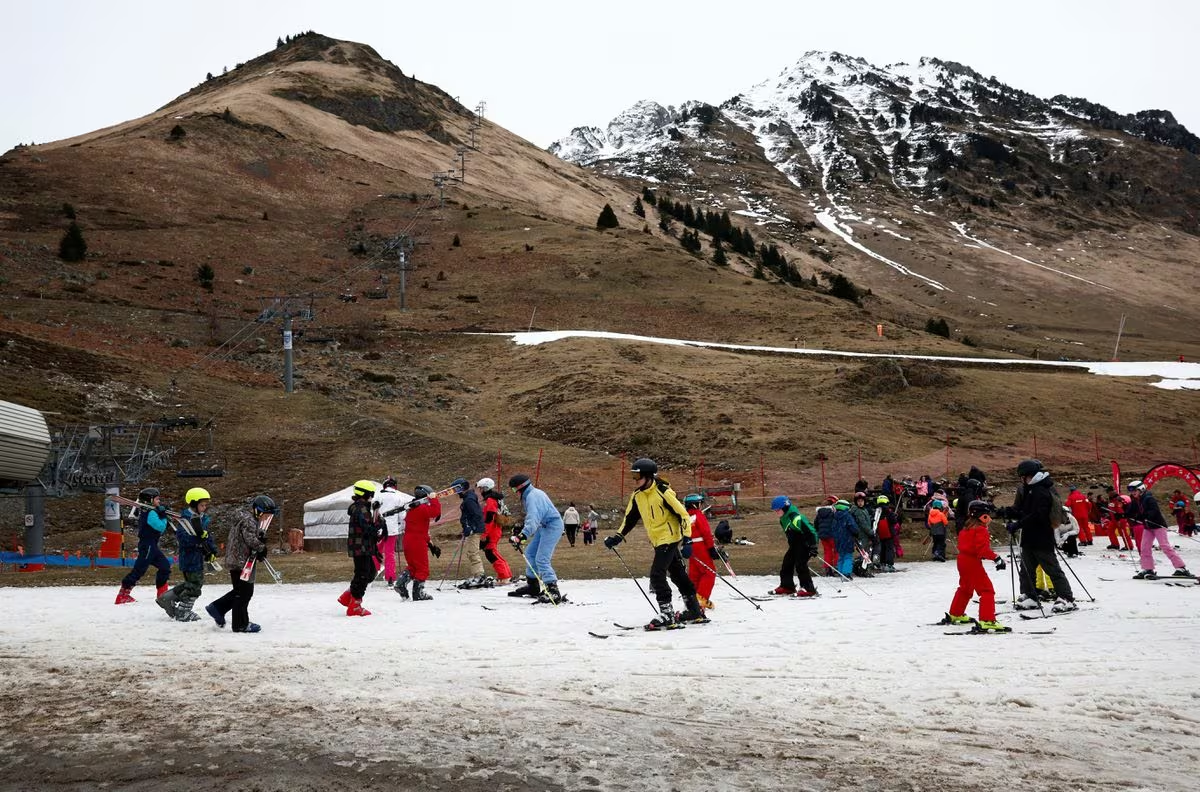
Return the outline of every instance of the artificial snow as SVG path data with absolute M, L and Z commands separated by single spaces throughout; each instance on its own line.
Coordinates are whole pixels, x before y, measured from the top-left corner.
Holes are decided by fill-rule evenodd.
M 1200 769 L 1200 690 L 1189 681 L 1200 642 L 1200 591 L 1130 580 L 1136 566 L 1098 550 L 1070 563 L 1097 602 L 1072 580 L 1082 611 L 1041 621 L 1022 621 L 1000 604 L 1000 618 L 1014 634 L 950 637 L 935 623 L 947 609 L 957 581 L 955 564 L 901 564 L 904 574 L 884 575 L 852 585 L 819 578 L 820 600 L 777 599 L 752 606 L 718 580 L 712 624 L 659 633 L 616 630 L 613 621 L 640 626 L 654 613 L 630 578 L 561 582 L 574 604 L 555 607 L 507 597 L 505 589 L 435 590 L 432 602 L 404 602 L 382 585 L 370 586 L 364 603 L 375 615 L 350 619 L 335 601 L 344 584 L 258 584 L 249 612 L 263 632 L 233 635 L 207 618 L 185 625 L 167 620 L 143 584 L 133 605 L 113 606 L 114 587 L 0 588 L 6 717 L 2 729 L 7 780 L 15 784 L 34 762 L 52 768 L 25 788 L 46 785 L 106 755 L 144 763 L 173 790 L 224 777 L 221 752 L 256 748 L 259 773 L 282 772 L 290 763 L 328 757 L 352 774 L 381 762 L 402 762 L 441 778 L 496 779 L 470 789 L 706 790 L 1169 790 L 1189 788 Z M 775 577 L 742 575 L 730 581 L 747 593 L 760 594 L 778 583 Z M 623 570 L 602 547 L 558 551 L 594 553 L 599 569 L 616 576 Z M 210 575 L 197 610 L 228 590 L 228 581 Z M 1000 598 L 1011 599 L 1009 572 L 990 572 Z M 197 765 L 186 753 L 197 749 L 218 757 Z

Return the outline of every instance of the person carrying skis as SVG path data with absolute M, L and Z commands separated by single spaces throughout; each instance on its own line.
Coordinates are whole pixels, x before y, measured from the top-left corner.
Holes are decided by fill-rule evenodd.
M 509 592 L 509 596 L 523 596 L 536 597 L 539 602 L 557 605 L 565 599 L 560 592 L 557 575 L 551 564 L 554 551 L 563 534 L 564 528 L 562 518 L 547 493 L 533 486 L 530 476 L 524 474 L 516 474 L 509 479 L 509 486 L 521 496 L 524 512 L 524 523 L 515 530 L 510 540 L 526 560 L 525 576 L 528 584 Z
M 983 560 L 994 560 L 996 570 L 1004 570 L 1005 562 L 992 550 L 989 526 L 994 510 L 992 504 L 982 499 L 970 502 L 965 512 L 966 520 L 958 536 L 958 555 L 956 561 L 959 574 L 958 586 L 949 609 L 939 624 L 974 624 L 977 631 L 992 632 L 1012 632 L 1010 628 L 996 621 L 995 591 L 992 583 L 982 564 Z M 979 595 L 979 620 L 974 622 L 966 614 L 966 608 L 975 592 Z
M 173 619 L 183 622 L 199 620 L 199 616 L 193 612 L 195 601 L 201 595 L 204 579 L 204 566 L 207 561 L 214 561 L 217 553 L 217 548 L 209 534 L 210 517 L 206 514 L 210 504 L 210 495 L 206 489 L 195 487 L 188 490 L 185 496 L 186 506 L 180 516 L 190 525 L 191 531 L 176 531 L 179 548 L 179 564 L 184 580 L 157 598 L 156 602 Z
M 503 532 L 501 505 L 503 494 L 495 490 L 495 483 L 493 479 L 486 477 L 479 480 L 476 485 L 483 503 L 484 531 L 480 544 L 480 548 L 495 571 L 495 585 L 509 585 L 512 576 L 511 569 L 507 562 L 499 553 L 498 548 Z
M 409 600 L 408 582 L 412 580 L 412 600 L 417 601 L 427 601 L 433 598 L 424 588 L 430 574 L 429 553 L 440 559 L 441 549 L 430 541 L 430 523 L 440 520 L 442 511 L 439 499 L 433 495 L 433 487 L 421 484 L 413 488 L 414 500 L 409 503 L 405 519 L 406 528 L 401 541 L 407 567 L 397 580 L 394 589 L 402 599 Z
M 244 582 L 241 578 L 244 567 L 252 557 L 260 561 L 266 558 L 267 548 L 265 535 L 260 532 L 260 524 L 264 515 L 277 513 L 276 503 L 269 496 L 262 494 L 253 499 L 248 510 L 239 514 L 235 523 L 230 529 L 226 544 L 225 563 L 231 578 L 232 590 L 205 607 L 206 611 L 221 629 L 226 625 L 225 615 L 232 611 L 232 632 L 258 633 L 262 628 L 249 620 L 248 606 L 254 592 L 254 580 L 257 570 L 257 564 L 251 569 L 250 578 Z
M 138 501 L 150 507 L 138 509 L 138 539 L 137 556 L 133 568 L 122 580 L 120 590 L 114 602 L 118 605 L 136 602 L 130 593 L 150 565 L 156 567 L 155 584 L 157 598 L 166 593 L 172 566 L 170 561 L 158 546 L 168 524 L 165 506 L 162 502 L 160 489 L 148 487 L 139 492 Z
M 880 547 L 880 556 L 879 563 L 882 572 L 895 573 L 895 539 L 898 534 L 900 519 L 896 512 L 890 507 L 890 500 L 886 495 L 881 495 L 876 498 L 876 511 L 874 520 L 876 532 Z
M 814 526 L 784 494 L 773 497 L 771 508 L 778 516 L 788 544 L 781 566 L 780 575 L 780 586 L 769 593 L 777 595 L 794 595 L 800 597 L 810 597 L 819 596 L 808 567 L 808 560 L 818 555 L 818 537 Z M 802 589 L 797 593 L 794 581 L 797 577 Z
M 825 565 L 820 573 L 826 576 L 834 576 L 837 564 L 837 553 L 834 535 L 835 512 L 834 505 L 837 499 L 828 495 L 816 510 L 813 522 L 817 535 L 819 539 Z
M 685 496 L 683 503 L 692 519 L 692 552 L 688 567 L 688 576 L 696 589 L 698 602 L 705 611 L 714 608 L 711 597 L 716 577 L 716 566 L 721 560 L 720 550 L 716 546 L 711 528 L 703 509 L 704 495 L 693 493 Z
M 650 458 L 640 458 L 633 463 L 630 472 L 636 476 L 635 490 L 630 496 L 620 532 L 607 537 L 604 543 L 607 548 L 614 549 L 641 520 L 655 550 L 649 574 L 651 589 L 655 595 L 660 614 L 644 627 L 648 630 L 672 629 L 683 623 L 704 623 L 709 621 L 697 597 L 696 589 L 684 568 L 683 559 L 691 556 L 692 546 L 690 540 L 692 529 L 690 515 L 665 479 L 658 478 L 658 464 Z M 678 589 L 686 609 L 677 615 L 672 606 L 672 593 L 667 580 L 668 575 Z
M 871 515 L 866 507 L 867 496 L 865 492 L 859 491 L 854 494 L 854 500 L 849 512 L 854 519 L 858 530 L 856 545 L 859 556 L 852 568 L 855 575 L 862 577 L 873 577 L 870 549 L 873 540 Z
M 837 571 L 843 577 L 849 580 L 852 576 L 855 553 L 855 546 L 858 529 L 857 524 L 849 512 L 850 503 L 842 498 L 835 502 L 834 536 L 835 548 L 837 555 Z
M 1059 613 L 1077 610 L 1071 586 L 1059 563 L 1056 551 L 1056 534 L 1050 511 L 1056 507 L 1057 496 L 1053 490 L 1054 483 L 1040 461 L 1028 458 L 1018 464 L 1016 471 L 1022 483 L 1017 499 L 1008 514 L 1018 517 L 1005 525 L 1010 534 L 1020 531 L 1020 578 L 1022 599 L 1013 605 L 1017 609 L 1038 609 L 1035 573 L 1040 565 L 1049 576 L 1057 598 L 1052 607 L 1052 612 Z
M 1172 576 L 1180 578 L 1194 578 L 1195 576 L 1187 570 L 1184 561 L 1171 544 L 1167 531 L 1165 519 L 1155 498 L 1142 481 L 1138 480 L 1130 483 L 1130 488 L 1134 493 L 1133 497 L 1143 524 L 1142 536 L 1139 545 L 1141 569 L 1133 578 L 1138 579 L 1154 580 L 1158 578 L 1154 569 L 1153 544 L 1157 542 L 1159 547 L 1171 562 L 1175 569 Z
M 372 614 L 361 605 L 368 586 L 375 578 L 375 561 L 379 559 L 378 541 L 386 536 L 386 525 L 377 508 L 372 509 L 372 503 L 378 486 L 370 480 L 359 480 L 353 485 L 351 505 L 348 509 L 349 523 L 347 538 L 347 553 L 353 560 L 353 574 L 350 586 L 338 599 L 338 603 L 346 608 L 346 615 L 364 617 Z

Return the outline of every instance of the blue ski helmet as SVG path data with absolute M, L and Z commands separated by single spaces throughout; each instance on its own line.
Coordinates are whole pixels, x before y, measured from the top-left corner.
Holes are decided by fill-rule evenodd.
M 790 501 L 788 497 L 784 495 L 779 495 L 774 497 L 771 503 L 771 510 L 780 510 L 785 509 L 790 505 Z
M 683 502 L 685 505 L 692 506 L 697 506 L 704 500 L 704 496 L 698 493 L 690 493 L 684 497 Z

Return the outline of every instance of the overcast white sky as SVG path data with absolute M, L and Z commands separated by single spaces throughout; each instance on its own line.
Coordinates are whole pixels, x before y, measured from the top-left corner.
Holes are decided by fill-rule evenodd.
M 0 0 L 0 15 L 7 33 L 0 57 L 0 153 L 17 144 L 66 138 L 147 114 L 221 70 L 271 50 L 277 37 L 307 30 L 369 44 L 406 73 L 439 86 L 469 106 L 487 101 L 486 117 L 543 147 L 580 125 L 603 125 L 641 98 L 674 105 L 691 98 L 718 103 L 774 75 L 810 49 L 835 50 L 881 65 L 931 56 L 959 62 L 1043 98 L 1060 93 L 1085 97 L 1124 113 L 1151 108 L 1168 109 L 1193 132 L 1200 134 L 1200 91 L 1196 90 L 1195 36 L 1200 27 L 1200 4 L 1181 0 L 1011 0 L 1006 3 L 850 0 L 814 3 L 799 0 L 684 0 L 680 2 L 536 0 L 459 0 L 453 3 L 403 0 L 154 0 Z

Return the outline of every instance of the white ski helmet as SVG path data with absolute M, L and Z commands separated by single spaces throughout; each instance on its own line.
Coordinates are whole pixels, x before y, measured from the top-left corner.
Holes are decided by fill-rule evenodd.
M 1194 503 L 1199 504 L 1200 504 L 1200 492 L 1198 492 L 1194 495 L 1193 499 Z
M 490 490 L 494 489 L 495 485 L 495 481 L 490 478 L 486 477 L 480 479 L 477 483 L 477 487 L 484 490 Z

